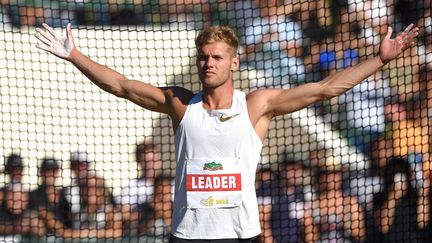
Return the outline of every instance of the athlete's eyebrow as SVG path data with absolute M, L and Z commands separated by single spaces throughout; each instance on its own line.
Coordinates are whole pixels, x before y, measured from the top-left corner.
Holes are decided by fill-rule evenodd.
M 200 59 L 202 59 L 211 57 L 216 59 L 223 58 L 223 55 L 218 53 L 210 54 L 202 53 L 198 53 L 197 56 Z

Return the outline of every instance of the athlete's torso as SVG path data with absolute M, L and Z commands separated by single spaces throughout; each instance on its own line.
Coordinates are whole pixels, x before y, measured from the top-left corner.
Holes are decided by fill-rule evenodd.
M 254 186 L 256 167 L 259 160 L 262 147 L 262 143 L 251 124 L 248 113 L 245 93 L 235 90 L 231 108 L 220 110 L 204 110 L 202 100 L 202 93 L 196 94 L 190 101 L 182 120 L 177 128 L 175 140 L 176 148 L 177 169 L 173 222 L 173 233 L 176 237 L 189 239 L 250 238 L 260 234 L 260 228 L 256 198 Z

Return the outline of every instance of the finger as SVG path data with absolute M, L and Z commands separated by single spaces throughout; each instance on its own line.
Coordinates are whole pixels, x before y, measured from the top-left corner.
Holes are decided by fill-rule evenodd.
M 385 38 L 386 39 L 390 39 L 391 36 L 393 32 L 393 28 L 390 26 L 388 26 L 388 30 L 386 35 Z
M 40 42 L 48 46 L 52 45 L 51 44 L 51 42 L 50 41 L 45 39 L 46 38 L 36 36 L 36 37 L 38 40 Z
M 35 35 L 36 38 L 41 42 L 47 45 L 51 45 L 51 40 L 50 40 L 43 35 L 39 32 L 38 31 Z
M 407 34 L 411 32 L 409 31 L 413 28 L 414 24 L 412 22 L 411 24 L 407 26 L 403 32 Z
M 68 23 L 67 26 L 67 34 L 70 35 L 71 33 L 71 23 Z
M 409 35 L 409 37 L 413 38 L 417 36 L 418 36 L 419 32 L 419 28 L 417 27 L 416 27 L 410 31 L 408 35 Z
M 54 37 L 47 31 L 45 31 L 39 28 L 36 28 L 36 30 L 37 34 L 35 35 L 39 35 L 42 36 L 48 40 L 50 40 Z
M 67 38 L 69 41 L 73 41 L 72 31 L 71 27 L 71 23 L 68 23 L 67 28 L 66 35 L 67 33 Z
M 45 23 L 42 24 L 43 26 L 53 37 L 58 38 L 58 36 L 56 32 L 47 24 Z
M 48 52 L 51 52 L 51 48 L 50 50 L 49 46 L 42 44 L 44 43 L 38 42 L 36 45 L 37 48 Z

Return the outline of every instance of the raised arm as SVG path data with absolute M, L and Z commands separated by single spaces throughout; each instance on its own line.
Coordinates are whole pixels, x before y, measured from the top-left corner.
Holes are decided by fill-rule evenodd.
M 352 88 L 383 67 L 385 64 L 394 59 L 411 46 L 415 44 L 413 40 L 418 34 L 418 28 L 411 24 L 401 33 L 392 39 L 391 37 L 393 30 L 389 27 L 388 32 L 380 46 L 380 52 L 378 56 L 366 60 L 354 66 L 333 74 L 321 81 L 316 83 L 309 83 L 290 89 L 268 89 L 256 91 L 248 95 L 248 106 L 252 124 L 260 126 L 262 120 L 266 122 L 274 116 L 290 113 L 306 107 L 316 102 L 337 96 Z
M 190 92 L 180 88 L 159 88 L 143 82 L 135 80 L 131 80 L 116 71 L 94 61 L 79 51 L 75 45 L 70 23 L 66 30 L 66 37 L 54 31 L 48 24 L 43 24 L 43 28 L 36 28 L 36 33 L 35 35 L 38 40 L 36 47 L 51 53 L 74 64 L 77 68 L 95 84 L 104 90 L 119 97 L 127 99 L 141 106 L 146 109 L 167 114 L 174 115 L 173 104 L 171 98 L 175 96 L 180 99 L 190 97 Z

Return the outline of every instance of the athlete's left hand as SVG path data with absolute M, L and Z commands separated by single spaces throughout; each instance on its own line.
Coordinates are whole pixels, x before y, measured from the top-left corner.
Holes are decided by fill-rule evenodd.
M 419 28 L 414 26 L 414 24 L 410 24 L 404 31 L 398 34 L 395 38 L 391 39 L 391 34 L 392 36 L 393 30 L 389 25 L 388 31 L 380 46 L 380 52 L 379 56 L 384 65 L 398 56 L 404 51 L 410 47 L 415 45 L 414 39 L 418 36 L 419 32 Z

